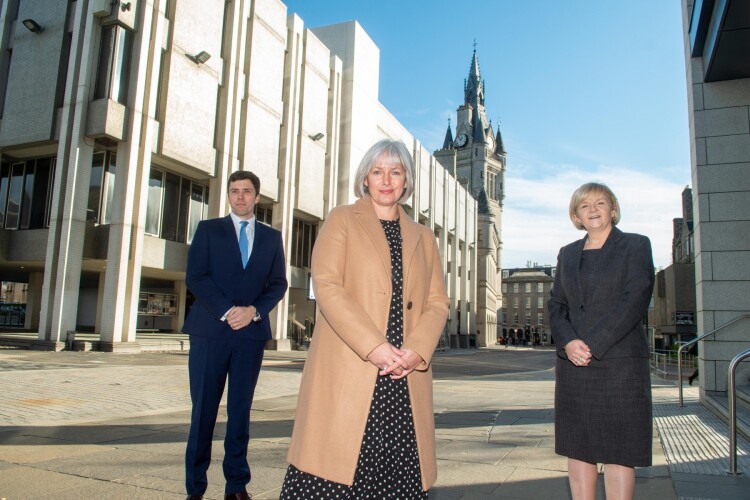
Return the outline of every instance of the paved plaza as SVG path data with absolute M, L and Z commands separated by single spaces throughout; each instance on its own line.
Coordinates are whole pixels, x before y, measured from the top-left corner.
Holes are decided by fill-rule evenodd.
M 0 351 L 0 499 L 13 500 L 28 498 L 71 499 L 101 498 L 122 499 L 184 499 L 183 454 L 189 426 L 190 405 L 186 353 L 148 353 L 121 355 L 92 352 L 53 353 L 8 349 Z M 554 352 L 547 349 L 499 349 L 455 350 L 436 354 L 434 387 L 439 478 L 430 495 L 430 499 L 569 499 L 565 459 L 553 453 Z M 706 498 L 727 500 L 750 498 L 750 446 L 741 439 L 739 465 L 745 476 L 733 477 L 722 474 L 727 462 L 726 429 L 697 403 L 697 388 L 687 388 L 685 408 L 677 407 L 675 382 L 654 379 L 654 466 L 637 470 L 636 498 L 644 499 Z M 286 452 L 292 428 L 297 394 L 305 353 L 267 352 L 253 405 L 249 456 L 253 474 L 250 490 L 255 498 L 278 498 L 286 467 Z M 221 413 L 217 424 L 207 498 L 223 498 L 222 446 L 226 417 Z

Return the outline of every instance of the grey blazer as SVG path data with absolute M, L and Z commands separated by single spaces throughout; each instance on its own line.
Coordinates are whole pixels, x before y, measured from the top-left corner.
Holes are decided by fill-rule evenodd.
M 638 234 L 624 233 L 614 226 L 601 250 L 603 254 L 596 272 L 602 278 L 583 295 L 579 273 L 581 257 L 586 237 L 563 247 L 559 253 L 555 279 L 548 304 L 551 329 L 559 357 L 566 358 L 564 347 L 572 340 L 581 339 L 588 345 L 595 359 L 649 356 L 648 345 L 642 322 L 650 301 L 654 282 L 654 269 L 650 242 L 648 238 Z

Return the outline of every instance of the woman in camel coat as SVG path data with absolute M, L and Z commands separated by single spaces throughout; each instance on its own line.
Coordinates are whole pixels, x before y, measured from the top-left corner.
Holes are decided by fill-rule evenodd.
M 411 195 L 414 175 L 410 155 L 402 142 L 383 140 L 367 151 L 355 177 L 355 192 L 360 199 L 353 205 L 337 207 L 329 213 L 316 241 L 312 258 L 313 287 L 318 306 L 316 326 L 304 370 L 288 459 L 291 463 L 280 498 L 308 498 L 330 494 L 348 498 L 424 498 L 436 478 L 431 358 L 447 319 L 448 305 L 440 257 L 432 230 L 411 220 L 398 203 Z

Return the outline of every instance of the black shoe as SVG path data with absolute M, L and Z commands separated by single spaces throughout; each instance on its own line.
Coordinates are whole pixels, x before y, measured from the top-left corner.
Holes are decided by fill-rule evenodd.
M 227 500 L 252 500 L 252 496 L 248 493 L 245 491 L 241 491 L 243 492 L 240 492 L 225 494 L 224 499 Z
M 200 495 L 188 495 L 186 499 L 187 500 L 202 500 L 204 496 Z

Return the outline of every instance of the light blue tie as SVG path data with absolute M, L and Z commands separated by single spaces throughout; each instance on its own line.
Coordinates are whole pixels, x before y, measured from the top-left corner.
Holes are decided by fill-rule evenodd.
M 241 255 L 243 265 L 243 269 L 247 265 L 249 248 L 247 234 L 246 229 L 249 222 L 244 220 L 240 222 L 241 229 L 240 227 L 239 243 Z

